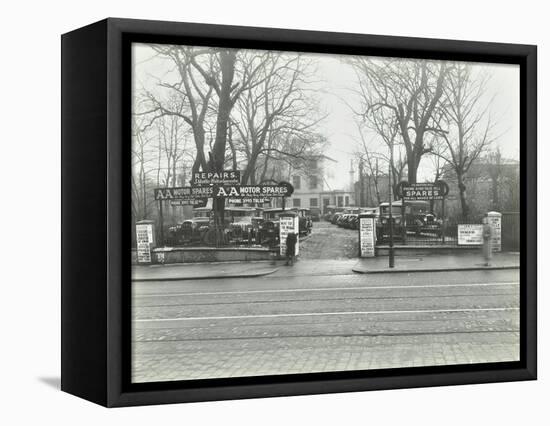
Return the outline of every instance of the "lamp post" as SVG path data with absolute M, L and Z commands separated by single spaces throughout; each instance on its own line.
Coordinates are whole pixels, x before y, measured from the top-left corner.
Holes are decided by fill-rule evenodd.
M 393 163 L 394 159 L 393 154 L 393 139 L 390 143 L 390 153 L 389 176 L 388 180 L 389 184 L 389 268 L 394 268 L 394 258 L 393 235 L 393 214 L 392 210 L 393 196 L 393 184 L 392 180 L 393 172 Z
M 363 160 L 361 156 L 359 163 L 359 182 L 360 194 L 359 201 L 360 207 L 365 207 L 364 190 L 364 186 L 363 165 Z

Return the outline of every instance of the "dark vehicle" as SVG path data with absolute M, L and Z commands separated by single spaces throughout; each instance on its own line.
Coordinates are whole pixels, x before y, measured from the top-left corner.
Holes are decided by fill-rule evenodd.
M 340 212 L 337 212 L 331 215 L 330 222 L 333 224 L 338 224 L 338 220 L 339 220 L 341 216 L 343 216 L 344 213 Z
M 317 222 L 321 220 L 321 211 L 319 208 L 315 207 L 311 207 L 310 210 L 311 219 L 312 221 Z
M 310 209 L 304 208 L 300 208 L 296 210 L 291 209 L 297 212 L 299 219 L 299 235 L 305 235 L 311 233 L 312 227 L 312 221 L 311 216 Z
M 355 230 L 359 229 L 358 228 L 358 214 L 350 214 L 348 219 L 346 223 L 347 227 L 347 228 Z
M 352 229 L 353 229 L 353 223 L 355 219 L 354 216 L 357 217 L 358 213 L 360 212 L 359 208 L 348 208 L 343 211 L 343 214 L 339 215 L 336 221 L 336 224 L 341 227 Z
M 228 220 L 228 234 L 230 239 L 238 241 L 246 240 L 247 242 L 252 236 L 254 227 L 253 222 L 253 218 L 256 216 L 257 212 L 256 208 L 250 207 L 229 207 L 225 209 L 224 217 Z
M 337 216 L 335 224 L 340 227 L 344 227 L 345 222 L 347 221 L 348 213 L 341 213 L 341 214 L 334 215 Z
M 332 224 L 336 224 L 337 216 L 342 213 L 345 209 L 344 207 L 337 207 L 333 205 L 326 205 L 325 210 L 324 219 L 332 223 Z
M 441 236 L 442 232 L 441 221 L 437 220 L 433 214 L 429 213 L 430 206 L 428 201 L 415 201 L 405 202 L 404 207 L 401 200 L 392 203 L 393 233 L 395 239 L 401 240 L 405 237 L 410 236 L 420 237 L 425 236 Z M 386 241 L 389 237 L 389 203 L 381 203 L 380 206 L 379 216 L 377 222 L 377 239 Z
M 196 217 L 183 221 L 181 224 L 172 226 L 168 229 L 167 244 L 175 246 L 179 245 L 183 245 L 195 242 L 201 242 L 205 234 L 210 227 L 210 219 L 207 217 Z
M 263 211 L 263 219 L 261 223 L 259 223 L 259 227 L 258 231 L 259 235 L 258 237 L 261 244 L 274 245 L 278 243 L 279 239 L 279 215 L 286 210 L 284 210 L 281 208 L 268 208 Z

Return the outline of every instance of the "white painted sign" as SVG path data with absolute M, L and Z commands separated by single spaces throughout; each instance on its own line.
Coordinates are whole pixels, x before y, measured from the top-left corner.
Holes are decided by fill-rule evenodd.
M 501 252 L 501 220 L 502 214 L 498 212 L 488 212 L 487 214 L 489 223 L 492 229 L 492 252 Z
M 280 248 L 280 252 L 281 256 L 286 256 L 286 240 L 289 233 L 291 232 L 295 233 L 297 237 L 295 249 L 295 255 L 297 256 L 299 253 L 299 218 L 296 216 L 287 216 L 279 216 Z
M 458 224 L 458 245 L 483 245 L 483 224 Z
M 375 219 L 372 217 L 360 217 L 359 222 L 360 246 L 360 257 L 375 257 Z
M 137 263 L 151 263 L 151 250 L 153 243 L 153 227 L 152 223 L 143 223 L 139 224 L 136 224 L 137 255 Z

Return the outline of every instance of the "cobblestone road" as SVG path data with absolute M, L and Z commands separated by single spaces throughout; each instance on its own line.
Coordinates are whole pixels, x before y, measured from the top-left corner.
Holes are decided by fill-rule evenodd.
M 358 254 L 358 231 L 349 229 L 342 228 L 325 221 L 313 222 L 312 234 L 304 241 L 300 245 L 300 259 L 343 259 L 356 258 Z
M 279 374 L 505 361 L 517 360 L 519 356 L 519 274 L 517 270 L 365 275 L 342 273 L 324 275 L 321 262 L 317 275 L 297 275 L 292 267 L 263 278 L 133 283 L 133 381 L 139 382 Z

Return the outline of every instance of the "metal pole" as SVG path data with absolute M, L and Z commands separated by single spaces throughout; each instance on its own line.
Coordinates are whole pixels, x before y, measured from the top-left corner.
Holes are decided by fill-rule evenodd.
M 444 245 L 445 241 L 445 201 L 445 197 L 443 197 L 442 200 L 442 242 Z
M 393 196 L 393 184 L 392 180 L 393 168 L 393 163 L 394 159 L 393 156 L 393 141 L 390 145 L 390 154 L 389 177 L 389 227 L 390 240 L 389 243 L 389 268 L 394 268 L 395 260 L 394 262 L 393 231 L 393 214 L 392 210 Z
M 160 225 L 160 238 L 162 246 L 164 247 L 164 229 L 163 210 L 163 201 L 161 200 L 159 200 L 159 205 Z
M 359 164 L 359 169 L 360 189 L 360 207 L 364 207 L 365 206 L 364 193 L 364 185 L 363 166 L 363 161 L 364 160 L 360 159 Z

